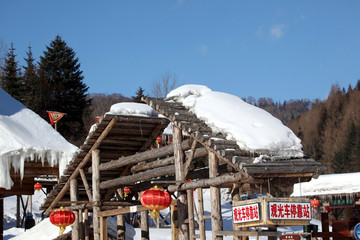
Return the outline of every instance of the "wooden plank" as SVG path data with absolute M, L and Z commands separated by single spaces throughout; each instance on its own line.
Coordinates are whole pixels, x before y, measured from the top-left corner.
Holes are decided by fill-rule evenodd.
M 85 156 L 75 170 L 71 175 L 62 189 L 55 199 L 52 202 L 48 208 L 45 212 L 46 216 L 50 214 L 51 209 L 53 209 L 69 189 L 70 185 L 70 181 L 71 179 L 75 179 L 79 174 L 79 170 L 83 168 L 88 162 L 90 159 L 92 154 L 92 150 L 97 149 L 108 134 L 109 132 L 115 124 L 116 122 L 116 117 L 114 117 L 107 126 L 106 128 L 98 138 L 97 140 L 91 148 L 90 150 Z

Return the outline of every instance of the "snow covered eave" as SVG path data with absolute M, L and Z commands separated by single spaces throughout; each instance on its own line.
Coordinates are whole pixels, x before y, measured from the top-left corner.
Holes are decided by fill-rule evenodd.
M 332 174 L 321 175 L 316 179 L 312 179 L 308 182 L 302 182 L 294 184 L 293 189 L 292 197 L 313 197 L 330 198 L 334 196 L 360 196 L 360 186 L 358 183 L 358 179 L 360 179 L 360 172 L 356 172 L 354 173 Z

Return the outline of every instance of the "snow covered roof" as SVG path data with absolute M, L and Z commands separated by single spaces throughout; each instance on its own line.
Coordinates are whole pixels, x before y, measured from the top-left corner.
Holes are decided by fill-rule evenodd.
M 213 131 L 222 133 L 226 136 L 228 140 L 235 140 L 242 150 L 261 152 L 270 152 L 273 156 L 277 156 L 287 158 L 296 157 L 300 158 L 304 156 L 302 149 L 301 140 L 287 127 L 279 120 L 266 111 L 243 101 L 241 98 L 226 93 L 213 91 L 206 86 L 198 85 L 184 85 L 168 93 L 166 100 L 180 102 L 199 118 L 205 122 Z
M 46 158 L 50 166 L 59 165 L 59 170 L 64 169 L 66 165 L 73 157 L 78 148 L 68 142 L 43 119 L 35 113 L 14 99 L 2 89 L 0 88 L 0 171 L 1 175 L 0 180 L 0 187 L 7 189 L 11 189 L 13 182 L 9 174 L 12 166 L 16 172 L 20 172 L 22 179 L 24 172 L 24 167 L 25 161 L 34 161 L 41 160 L 43 164 Z
M 360 195 L 360 186 L 358 182 L 360 178 L 360 172 L 356 172 L 354 173 L 333 174 L 321 175 L 316 179 L 313 178 L 311 181 L 294 184 L 293 189 L 292 197 L 309 196 L 324 196 L 329 195 L 327 196 L 338 195 Z
M 149 117 L 158 117 L 158 113 L 152 108 L 146 104 L 141 103 L 127 102 L 123 102 L 121 103 L 117 103 L 111 106 L 110 111 L 105 114 L 124 115 L 136 116 Z

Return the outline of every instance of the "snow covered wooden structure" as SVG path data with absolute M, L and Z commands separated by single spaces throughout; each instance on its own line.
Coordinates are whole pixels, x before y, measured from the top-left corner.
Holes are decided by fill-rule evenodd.
M 319 200 L 320 205 L 318 208 L 318 212 L 321 216 L 321 232 L 316 232 L 312 233 L 312 237 L 320 237 L 325 240 L 334 239 L 357 239 L 360 235 L 360 228 L 354 237 L 354 226 L 359 224 L 358 228 L 360 227 L 360 188 L 358 181 L 360 178 L 360 172 L 354 172 L 352 173 L 345 173 L 321 175 L 316 179 L 312 179 L 307 182 L 302 182 L 294 184 L 294 190 L 291 196 L 296 197 L 305 197 L 313 199 L 315 198 Z M 332 231 L 330 231 L 330 226 L 332 226 Z
M 226 135 L 220 132 L 216 132 L 181 103 L 173 100 L 145 98 L 145 102 L 163 116 L 155 118 L 106 114 L 82 146 L 81 151 L 68 166 L 58 185 L 48 195 L 42 207 L 48 214 L 57 207 L 64 205 L 78 212 L 79 223 L 73 227 L 74 239 L 83 237 L 81 229 L 89 222 L 88 211 L 93 213 L 94 239 L 106 239 L 106 219 L 110 216 L 118 216 L 118 239 L 124 239 L 124 225 L 122 215 L 132 212 L 141 212 L 142 239 L 148 239 L 148 218 L 147 209 L 140 204 L 138 197 L 140 193 L 156 184 L 175 194 L 171 210 L 172 239 L 205 239 L 204 220 L 211 218 L 213 239 L 222 239 L 224 235 L 234 235 L 237 239 L 239 231 L 235 224 L 234 231 L 223 231 L 221 213 L 220 188 L 232 188 L 233 201 L 240 200 L 240 192 L 249 189 L 254 189 L 263 184 L 265 186 L 283 184 L 288 185 L 300 180 L 305 181 L 324 170 L 321 164 L 311 159 L 300 157 L 282 159 L 274 157 L 267 150 L 253 151 L 241 149 L 236 141 L 227 139 Z M 172 123 L 173 139 L 172 143 L 163 147 L 152 149 L 151 146 L 169 123 Z M 205 216 L 202 207 L 202 188 L 210 188 L 211 206 L 211 216 Z M 199 225 L 199 234 L 195 236 L 195 224 L 193 204 L 193 189 L 198 189 L 200 205 L 197 221 Z M 124 197 L 123 192 L 124 187 L 130 187 L 132 197 Z M 258 163 L 253 163 L 255 158 L 262 160 Z M 88 235 L 84 239 L 89 239 Z
M 62 163 L 66 167 L 67 161 L 71 160 L 78 148 L 68 142 L 45 121 L 39 116 L 16 100 L 0 88 L 0 173 L 0 214 L 3 214 L 3 196 L 17 195 L 17 226 L 20 227 L 20 199 L 22 204 L 24 212 L 22 221 L 26 217 L 27 205 L 31 206 L 31 200 L 28 204 L 23 202 L 21 195 L 28 195 L 30 200 L 34 192 L 35 179 L 41 182 L 44 188 L 52 189 L 53 185 L 57 182 L 56 179 L 59 175 L 59 167 Z M 3 217 L 0 215 L 1 225 L 0 239 L 2 239 Z

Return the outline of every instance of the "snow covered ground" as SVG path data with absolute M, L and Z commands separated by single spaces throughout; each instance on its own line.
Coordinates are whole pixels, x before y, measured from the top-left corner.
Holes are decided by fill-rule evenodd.
M 48 240 L 57 237 L 59 233 L 59 228 L 51 224 L 48 217 L 41 222 L 41 212 L 38 210 L 45 196 L 42 192 L 36 192 L 33 196 L 33 216 L 36 222 L 36 226 L 26 231 L 22 228 L 16 228 L 16 196 L 5 198 L 4 203 L 4 222 L 5 220 L 4 229 L 4 240 L 11 239 L 15 240 L 25 239 Z M 227 189 L 222 189 L 221 194 L 223 220 L 224 230 L 232 230 L 232 207 L 230 201 L 230 196 L 227 192 Z M 171 229 L 159 229 L 152 227 L 150 229 L 150 239 L 161 240 L 171 240 Z M 129 225 L 127 229 L 127 234 L 130 237 L 129 240 L 141 240 L 141 230 L 138 228 L 133 228 Z M 210 198 L 209 189 L 203 190 L 205 215 L 210 215 Z M 302 226 L 297 226 L 293 227 L 284 227 L 278 228 L 279 231 L 291 233 L 294 232 L 302 231 Z M 205 223 L 207 239 L 211 239 L 211 224 L 210 220 L 206 220 Z M 115 232 L 115 221 L 108 220 L 108 224 L 111 229 L 108 230 Z M 312 220 L 310 223 L 319 225 L 319 231 L 321 231 L 321 224 L 316 220 Z M 194 192 L 195 201 L 197 204 L 197 191 Z M 229 240 L 234 238 L 227 236 L 223 240 Z M 168 209 L 161 211 L 165 216 Z M 71 227 L 67 227 L 65 233 L 71 230 Z M 24 195 L 24 199 L 26 202 L 26 198 Z M 152 219 L 148 222 L 152 223 Z

